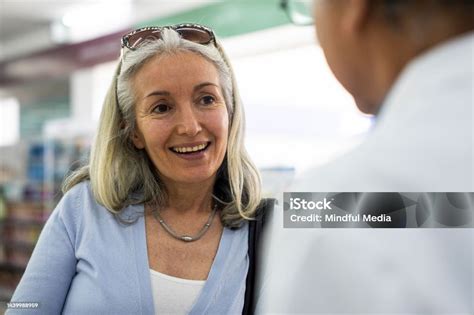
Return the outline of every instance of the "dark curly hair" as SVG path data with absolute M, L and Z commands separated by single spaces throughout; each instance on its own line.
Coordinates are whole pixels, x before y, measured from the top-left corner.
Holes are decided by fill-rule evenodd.
M 428 11 L 425 10 L 442 10 L 438 11 L 452 16 L 459 20 L 459 19 L 474 28 L 473 16 L 474 10 L 474 0 L 372 0 L 371 4 L 373 8 L 382 12 L 383 16 L 393 24 L 397 24 L 404 15 L 409 11 L 415 11 L 424 14 Z

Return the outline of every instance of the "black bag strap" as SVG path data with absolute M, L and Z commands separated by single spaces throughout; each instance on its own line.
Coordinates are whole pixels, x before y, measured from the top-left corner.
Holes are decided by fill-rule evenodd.
M 254 293 L 256 277 L 258 273 L 258 260 L 260 251 L 259 248 L 259 241 L 262 234 L 266 216 L 270 211 L 272 211 L 276 200 L 271 198 L 267 198 L 262 200 L 256 212 L 255 220 L 250 220 L 249 224 L 248 247 L 249 265 L 246 281 L 246 288 L 244 301 L 244 305 L 242 313 L 244 315 L 252 315 L 254 312 L 254 299 L 255 295 Z

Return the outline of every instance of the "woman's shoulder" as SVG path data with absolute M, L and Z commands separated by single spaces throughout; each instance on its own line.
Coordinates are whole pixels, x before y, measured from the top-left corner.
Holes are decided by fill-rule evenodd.
M 92 235 L 106 231 L 110 232 L 115 230 L 122 231 L 123 223 L 128 219 L 138 217 L 139 210 L 142 209 L 138 206 L 129 206 L 123 209 L 119 213 L 120 218 L 114 213 L 103 206 L 95 199 L 94 194 L 89 181 L 84 181 L 75 185 L 69 190 L 64 195 L 60 202 L 57 206 L 52 215 L 58 216 L 68 230 L 74 231 L 77 240 L 81 240 L 84 235 Z M 134 216 L 131 214 L 137 214 Z
M 103 207 L 98 204 L 95 199 L 92 192 L 90 182 L 88 181 L 84 181 L 75 185 L 65 193 L 54 210 L 58 216 L 62 217 L 64 221 L 80 225 L 84 218 L 92 215 L 95 216 L 101 213 L 99 209 Z
M 118 222 L 127 223 L 135 222 L 139 217 L 143 215 L 143 204 L 136 204 L 125 206 L 119 211 L 112 211 L 108 209 L 96 200 L 90 181 L 86 180 L 79 183 L 74 186 L 68 191 L 67 191 L 63 197 L 65 203 L 69 204 L 74 211 L 76 211 L 80 219 L 88 221 L 93 220 L 97 220 L 103 223 L 107 222 L 114 224 Z
M 75 185 L 64 194 L 59 204 L 65 204 L 71 206 L 75 208 L 79 207 L 83 207 L 86 205 L 97 205 L 97 201 L 96 203 L 91 189 L 90 181 L 86 180 L 88 181 L 83 181 Z

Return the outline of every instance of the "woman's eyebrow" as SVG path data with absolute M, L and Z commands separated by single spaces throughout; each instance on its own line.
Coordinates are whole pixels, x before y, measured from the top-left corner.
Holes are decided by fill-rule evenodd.
M 151 96 L 169 96 L 171 92 L 158 90 L 156 91 L 154 91 L 146 95 L 144 98 L 147 98 Z M 192 89 L 195 91 L 196 91 L 206 86 L 210 86 L 209 85 L 219 88 L 219 85 L 216 84 L 211 82 L 204 82 L 197 85 Z
M 211 82 L 204 82 L 199 84 L 194 87 L 194 91 L 196 91 L 206 86 L 210 86 L 208 85 L 214 86 L 218 88 L 219 88 L 219 85 L 216 84 Z
M 161 91 L 157 90 L 159 91 L 154 91 L 145 96 L 144 98 L 147 98 L 151 96 L 169 96 L 170 94 L 170 92 L 166 91 Z

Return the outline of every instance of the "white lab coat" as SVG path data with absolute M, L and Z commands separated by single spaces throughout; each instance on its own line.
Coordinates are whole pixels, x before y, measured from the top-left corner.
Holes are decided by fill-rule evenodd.
M 473 259 L 474 229 L 282 229 L 282 208 L 277 208 L 268 226 L 264 247 L 264 261 L 261 266 L 262 277 L 259 283 L 260 296 L 257 301 L 257 314 L 277 313 L 294 314 L 298 313 L 427 314 L 474 314 L 474 263 Z M 350 153 L 324 167 L 312 170 L 297 180 L 291 191 L 326 192 L 378 192 L 382 191 L 403 192 L 473 192 L 473 149 L 474 33 L 469 33 L 439 45 L 413 60 L 402 72 L 386 98 L 377 119 L 376 126 L 364 143 Z

